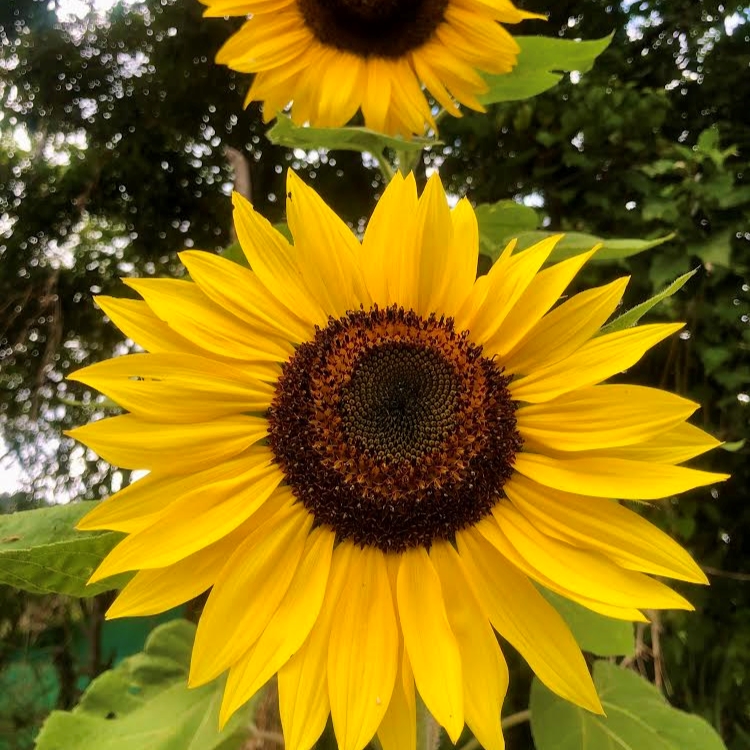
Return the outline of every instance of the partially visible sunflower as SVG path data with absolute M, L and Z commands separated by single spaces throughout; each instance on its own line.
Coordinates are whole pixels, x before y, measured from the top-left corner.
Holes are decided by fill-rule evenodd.
M 509 0 L 200 0 L 208 7 L 205 16 L 250 16 L 248 21 L 221 48 L 215 60 L 240 72 L 256 74 L 245 103 L 261 101 L 266 122 L 292 101 L 291 117 L 296 123 L 332 127 L 345 125 L 361 107 L 367 128 L 390 134 L 423 134 L 426 123 L 435 128 L 433 117 L 421 88 L 423 84 L 450 115 L 460 116 L 456 101 L 478 111 L 485 111 L 477 96 L 488 89 L 479 71 L 495 74 L 507 73 L 514 67 L 520 47 L 501 25 L 544 16 L 517 10 Z
M 361 243 L 312 190 L 289 172 L 287 211 L 293 246 L 242 198 L 235 195 L 235 227 L 252 270 L 211 254 L 191 250 L 180 255 L 193 280 L 128 279 L 143 301 L 99 297 L 99 304 L 121 330 L 149 352 L 124 356 L 87 367 L 72 377 L 101 391 L 130 412 L 74 429 L 71 434 L 113 464 L 151 472 L 94 509 L 79 526 L 127 533 L 91 579 L 137 570 L 108 613 L 110 617 L 156 614 L 211 589 L 197 630 L 189 682 L 198 686 L 229 670 L 221 711 L 222 723 L 277 672 L 282 723 L 289 750 L 310 750 L 330 716 L 341 750 L 361 750 L 376 733 L 385 750 L 411 750 L 415 743 L 415 690 L 455 743 L 466 723 L 487 750 L 504 747 L 499 718 L 509 674 L 494 631 L 516 647 L 550 690 L 594 712 L 602 709 L 584 660 L 569 630 L 535 583 L 609 617 L 643 621 L 642 608 L 691 608 L 687 601 L 647 573 L 705 584 L 705 575 L 678 544 L 613 498 L 651 501 L 726 478 L 676 465 L 716 446 L 718 441 L 686 422 L 698 405 L 661 389 L 601 382 L 636 363 L 648 349 L 682 327 L 678 324 L 653 324 L 600 335 L 600 328 L 617 306 L 627 282 L 624 278 L 556 302 L 593 250 L 542 269 L 559 238 L 548 239 L 520 253 L 508 247 L 488 274 L 476 280 L 478 236 L 475 214 L 465 198 L 451 210 L 436 175 L 418 199 L 414 178 L 395 176 L 378 204 Z

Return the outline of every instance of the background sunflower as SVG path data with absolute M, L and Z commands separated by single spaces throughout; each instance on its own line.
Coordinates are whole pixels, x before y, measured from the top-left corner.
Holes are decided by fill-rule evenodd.
M 249 16 L 249 20 L 223 45 L 215 60 L 243 73 L 256 74 L 244 103 L 262 101 L 265 122 L 271 120 L 292 101 L 291 116 L 295 123 L 332 127 L 343 126 L 361 109 L 367 127 L 387 134 L 423 134 L 427 125 L 435 129 L 434 115 L 421 89 L 424 85 L 446 112 L 460 117 L 459 103 L 481 112 L 485 109 L 476 97 L 488 89 L 480 73 L 508 73 L 515 64 L 519 47 L 501 24 L 515 24 L 525 19 L 543 17 L 516 9 L 509 0 L 389 0 L 374 3 L 360 0 L 201 0 L 208 6 L 205 16 Z

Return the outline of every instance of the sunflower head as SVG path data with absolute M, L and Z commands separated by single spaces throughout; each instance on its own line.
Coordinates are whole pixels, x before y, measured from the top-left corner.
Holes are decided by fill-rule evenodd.
M 615 499 L 655 500 L 726 478 L 678 465 L 718 444 L 686 421 L 698 405 L 676 395 L 641 386 L 603 384 L 606 379 L 628 368 L 681 325 L 647 325 L 607 334 L 599 330 L 620 302 L 627 278 L 559 299 L 593 251 L 549 265 L 557 236 L 517 253 L 509 246 L 487 275 L 477 279 L 478 235 L 474 212 L 466 198 L 450 209 L 438 177 L 433 175 L 419 198 L 413 176 L 396 176 L 380 199 L 361 242 L 312 190 L 290 172 L 287 209 L 293 246 L 239 196 L 235 196 L 235 228 L 252 270 L 212 254 L 190 251 L 180 255 L 193 280 L 130 279 L 141 301 L 99 297 L 99 304 L 124 333 L 148 351 L 89 366 L 72 376 L 119 402 L 128 412 L 78 428 L 71 434 L 114 464 L 150 473 L 95 508 L 79 525 L 84 529 L 113 529 L 127 534 L 93 575 L 93 581 L 126 571 L 138 571 L 111 608 L 109 616 L 153 614 L 211 590 L 197 629 L 190 684 L 202 684 L 229 670 L 221 713 L 223 722 L 277 672 L 282 723 L 290 750 L 310 750 L 331 716 L 341 750 L 361 750 L 376 733 L 385 750 L 408 750 L 415 745 L 415 692 L 455 743 L 466 723 L 487 750 L 503 750 L 499 716 L 509 677 L 496 632 L 513 644 L 552 691 L 593 711 L 602 711 L 585 662 L 565 623 L 536 588 L 543 586 L 603 615 L 643 621 L 642 609 L 691 606 L 651 574 L 705 583 L 704 574 L 681 547 Z
M 430 106 L 422 91 L 423 86 L 448 113 L 459 116 L 458 103 L 483 112 L 478 96 L 488 88 L 480 73 L 508 73 L 514 66 L 520 49 L 503 25 L 541 16 L 516 9 L 509 0 L 276 0 L 201 0 L 208 6 L 205 16 L 250 16 L 248 22 L 219 50 L 217 61 L 241 72 L 256 74 L 245 103 L 262 101 L 267 122 L 292 101 L 291 118 L 296 122 L 331 127 L 344 126 L 360 108 L 367 127 L 389 134 L 423 134 L 426 125 L 435 128 Z

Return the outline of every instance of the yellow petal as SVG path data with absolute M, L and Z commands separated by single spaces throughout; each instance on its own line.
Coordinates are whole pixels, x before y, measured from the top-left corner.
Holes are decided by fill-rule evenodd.
M 501 708 L 508 686 L 509 678 L 508 669 L 492 628 L 466 578 L 461 560 L 452 545 L 446 542 L 436 542 L 431 548 L 430 557 L 440 578 L 450 626 L 458 644 L 465 677 L 463 686 L 466 722 L 485 750 L 503 750 L 505 746 L 500 721 Z
M 332 721 L 338 745 L 341 750 L 361 750 L 373 737 L 385 714 L 395 684 L 398 656 L 398 631 L 385 557 L 381 551 L 370 547 L 360 548 L 349 542 L 342 542 L 344 564 L 348 570 L 339 601 L 338 610 L 332 626 L 328 652 L 328 687 Z
M 149 474 L 132 483 L 118 492 L 100 502 L 76 524 L 76 528 L 84 531 L 105 529 L 130 533 L 144 528 L 152 523 L 165 512 L 169 504 L 194 486 L 195 476 L 179 477 Z
M 418 547 L 406 550 L 402 555 L 398 574 L 397 593 L 399 614 L 405 645 L 414 673 L 417 688 L 428 710 L 444 728 L 453 742 L 457 742 L 464 725 L 463 678 L 462 666 L 458 645 L 449 623 L 439 577 L 424 548 Z
M 504 358 L 504 363 L 509 372 L 520 374 L 531 373 L 549 366 L 566 358 L 575 352 L 599 330 L 619 304 L 630 277 L 624 277 L 604 286 L 587 290 L 574 296 L 550 312 L 531 330 L 526 338 Z
M 414 679 L 408 656 L 402 646 L 399 667 L 393 691 L 387 710 L 379 727 L 377 735 L 383 750 L 416 750 L 416 703 Z
M 416 193 L 406 189 L 405 180 L 398 171 L 385 189 L 375 207 L 367 225 L 362 243 L 362 264 L 365 281 L 373 303 L 385 308 L 392 302 L 388 288 L 388 281 L 392 266 L 390 255 L 394 244 L 403 241 L 403 220 L 412 223 L 417 201 Z M 405 200 L 411 204 L 411 214 L 404 204 Z
M 537 274 L 495 332 L 487 341 L 484 348 L 488 355 L 496 354 L 503 360 L 542 318 L 559 298 L 581 268 L 595 253 L 596 248 L 588 252 L 572 257 L 543 270 Z
M 690 424 L 684 423 L 637 444 L 625 446 L 614 449 L 588 450 L 578 455 L 588 457 L 597 457 L 604 456 L 657 463 L 678 464 L 718 447 L 721 443 L 709 434 Z
M 476 525 L 476 529 L 503 557 L 507 561 L 529 578 L 540 583 L 546 588 L 563 596 L 593 611 L 608 617 L 634 622 L 648 622 L 643 614 L 637 608 L 616 606 L 579 593 L 563 586 L 558 581 L 543 574 L 521 555 L 511 543 L 494 518 L 485 518 Z
M 543 485 L 564 491 L 599 497 L 639 500 L 651 500 L 664 498 L 699 487 L 717 483 L 728 479 L 729 475 L 706 472 L 688 468 L 642 461 L 605 457 L 561 459 L 524 452 L 516 455 L 514 467 L 518 472 Z
M 596 713 L 603 713 L 597 694 L 581 652 L 560 615 L 543 598 L 529 580 L 512 565 L 474 528 L 457 533 L 458 548 L 468 579 L 495 629 L 517 649 L 548 688 L 562 697 Z
M 320 95 L 317 102 L 318 108 L 318 125 L 325 127 L 337 127 L 346 124 L 355 114 L 359 107 L 361 99 L 361 92 L 366 83 L 366 70 L 368 62 L 361 57 L 350 53 L 332 49 L 332 59 L 326 66 L 325 81 L 326 85 L 321 86 Z
M 473 208 L 467 198 L 461 198 L 451 212 L 451 217 L 453 224 L 453 242 L 449 251 L 452 261 L 448 274 L 452 282 L 445 291 L 443 302 L 443 307 L 448 315 L 455 316 L 471 292 L 472 287 L 476 279 L 479 253 L 479 236 L 477 219 Z
M 681 328 L 684 324 L 656 324 L 642 326 L 600 336 L 589 341 L 568 357 L 553 364 L 512 382 L 509 388 L 515 400 L 537 403 L 551 400 L 572 390 L 596 384 L 633 365 L 653 346 Z
M 360 268 L 357 262 L 361 250 L 358 242 L 346 224 L 326 205 L 324 201 L 290 169 L 287 175 L 287 218 L 290 229 L 294 237 L 298 263 L 308 288 L 323 310 L 334 317 L 339 317 L 363 304 L 369 308 L 370 300 L 367 296 Z
M 444 313 L 449 315 L 454 312 L 446 309 L 444 304 L 451 288 L 456 282 L 453 267 L 461 264 L 461 258 L 452 252 L 453 236 L 453 224 L 445 193 L 436 171 L 428 180 L 417 206 L 415 240 L 419 260 L 418 283 L 419 287 L 416 311 L 426 318 L 431 313 Z
M 198 471 L 221 463 L 244 451 L 267 435 L 268 422 L 264 417 L 233 415 L 209 421 L 190 424 L 174 424 L 149 421 L 128 414 L 104 419 L 76 428 L 65 433 L 90 448 L 106 461 L 124 468 L 156 470 L 163 474 L 177 474 Z
M 401 194 L 401 207 L 398 212 L 391 215 L 387 224 L 381 219 L 383 226 L 380 233 L 380 241 L 391 243 L 383 248 L 384 260 L 388 282 L 388 297 L 391 304 L 399 305 L 409 311 L 417 306 L 419 295 L 419 246 L 416 241 L 417 225 L 416 218 L 418 202 L 417 197 L 417 185 L 412 172 L 405 176 Z
M 234 221 L 238 239 L 252 269 L 270 293 L 309 324 L 325 326 L 328 317 L 306 288 L 302 275 L 296 262 L 296 255 L 285 238 L 271 226 L 267 220 L 254 210 L 250 202 L 237 193 L 233 193 Z
M 74 372 L 69 378 L 95 388 L 137 416 L 159 422 L 200 422 L 232 414 L 266 411 L 275 395 L 273 386 L 259 381 L 253 382 L 242 371 L 206 358 L 190 354 L 155 353 L 129 355 L 103 361 Z
M 447 113 L 455 117 L 461 117 L 462 113 L 456 104 L 447 88 L 443 84 L 439 72 L 435 70 L 418 50 L 411 53 L 411 60 L 414 67 L 415 71 L 427 90 L 431 93 L 433 97 Z
M 225 258 L 209 253 L 197 251 L 181 252 L 179 257 L 190 273 L 191 277 L 204 293 L 217 304 L 245 322 L 297 343 L 308 340 L 314 333 L 314 327 L 291 311 L 266 288 L 255 273 Z
M 106 614 L 107 619 L 122 617 L 141 616 L 158 614 L 187 601 L 199 595 L 211 587 L 227 560 L 252 529 L 252 525 L 246 522 L 233 532 L 218 541 L 167 567 L 139 571 L 122 590 Z
M 321 608 L 329 575 L 335 535 L 323 527 L 318 527 L 311 532 L 306 541 L 301 560 L 286 594 L 258 641 L 231 667 L 224 691 L 220 714 L 220 726 L 224 726 L 234 712 L 250 698 L 287 662 L 306 640 Z
M 210 681 L 230 667 L 262 634 L 286 593 L 299 563 L 312 522 L 312 516 L 299 505 L 284 508 L 257 529 L 239 546 L 228 560 L 216 581 L 200 618 L 193 649 L 189 680 L 190 686 L 197 686 Z
M 562 236 L 556 235 L 542 241 L 523 251 L 512 256 L 504 263 L 497 262 L 487 276 L 489 286 L 484 304 L 479 308 L 471 321 L 467 321 L 472 340 L 477 343 L 482 344 L 493 336 L 515 305 L 522 297 L 525 291 Z
M 386 122 L 391 96 L 391 78 L 389 61 L 383 58 L 370 57 L 366 66 L 367 79 L 362 94 L 362 111 L 367 127 L 381 133 L 386 131 Z
M 224 473 L 214 475 L 213 481 L 192 489 L 170 504 L 166 512 L 162 514 L 149 526 L 131 534 L 109 553 L 91 577 L 92 582 L 129 570 L 164 567 L 170 565 L 230 533 L 262 506 L 284 478 L 277 466 L 270 465 L 267 448 L 263 448 L 255 455 L 222 467 Z
M 622 608 L 652 609 L 693 609 L 687 601 L 664 585 L 640 573 L 623 569 L 603 555 L 595 551 L 582 550 L 543 534 L 509 503 L 501 501 L 493 509 L 493 515 L 499 527 L 516 550 L 530 565 L 544 576 L 568 590 L 583 596 Z
M 211 301 L 195 283 L 180 280 L 155 278 L 151 279 L 126 279 L 125 283 L 139 293 L 156 315 L 180 335 L 203 349 L 226 358 L 251 361 L 285 362 L 293 350 L 291 345 L 281 339 L 256 331 L 250 326 Z
M 324 730 L 330 711 L 328 692 L 327 663 L 328 647 L 333 619 L 338 616 L 337 604 L 345 579 L 350 573 L 346 563 L 348 558 L 344 545 L 339 545 L 333 552 L 328 583 L 320 613 L 307 639 L 293 657 L 279 670 L 278 681 L 280 716 L 287 750 L 310 750 Z
M 686 551 L 666 534 L 638 514 L 612 501 L 567 493 L 540 486 L 520 475 L 515 475 L 504 487 L 507 496 L 520 511 L 543 532 L 557 537 L 575 546 L 599 551 L 623 567 L 648 573 L 699 583 L 708 583 L 707 577 Z
M 518 430 L 523 438 L 558 451 L 577 451 L 621 446 L 639 442 L 664 432 L 684 421 L 698 408 L 698 404 L 662 390 L 632 385 L 599 385 L 575 390 L 551 401 L 522 407 L 516 413 Z
M 122 333 L 148 352 L 184 352 L 196 354 L 201 353 L 201 349 L 185 339 L 170 328 L 167 324 L 160 320 L 147 304 L 140 300 L 122 299 L 101 295 L 95 297 L 96 303 L 105 313 Z

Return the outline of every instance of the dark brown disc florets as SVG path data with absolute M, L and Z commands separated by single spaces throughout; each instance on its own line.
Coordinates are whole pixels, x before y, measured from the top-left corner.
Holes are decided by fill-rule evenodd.
M 428 42 L 444 19 L 449 0 L 297 0 L 298 6 L 305 23 L 317 40 L 328 46 L 364 57 L 399 58 Z
M 521 444 L 516 428 L 515 407 L 507 387 L 509 380 L 494 361 L 482 356 L 481 348 L 471 343 L 466 333 L 456 333 L 451 319 L 424 318 L 397 307 L 351 313 L 318 330 L 313 340 L 301 345 L 284 367 L 268 417 L 271 448 L 295 494 L 319 523 L 331 527 L 340 538 L 394 552 L 416 544 L 428 547 L 434 539 L 452 539 L 457 530 L 474 524 L 488 513 L 501 496 Z

